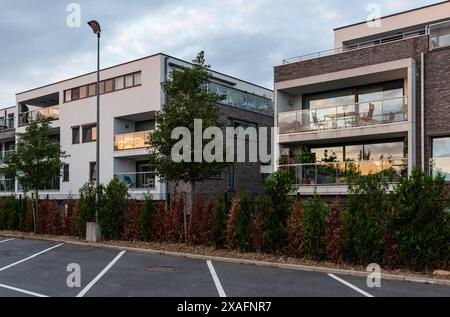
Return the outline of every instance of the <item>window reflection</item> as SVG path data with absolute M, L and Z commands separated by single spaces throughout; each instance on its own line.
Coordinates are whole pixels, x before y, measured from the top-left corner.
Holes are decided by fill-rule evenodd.
M 439 138 L 434 138 L 432 146 L 433 147 L 432 156 L 432 170 L 435 177 L 439 173 L 444 176 L 446 181 L 450 181 L 450 137 L 443 137 Z

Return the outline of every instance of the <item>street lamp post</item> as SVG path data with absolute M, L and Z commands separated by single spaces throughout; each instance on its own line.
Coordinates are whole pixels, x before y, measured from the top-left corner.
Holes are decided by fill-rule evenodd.
M 100 24 L 94 20 L 87 23 L 92 30 L 97 36 L 97 80 L 96 87 L 97 107 L 96 130 L 97 131 L 96 144 L 96 197 L 98 203 L 100 196 L 100 194 L 98 190 L 100 185 L 100 48 L 101 28 Z M 101 233 L 100 228 L 98 222 L 98 211 L 96 207 L 95 218 L 95 230 L 93 239 L 87 239 L 95 242 L 100 239 Z

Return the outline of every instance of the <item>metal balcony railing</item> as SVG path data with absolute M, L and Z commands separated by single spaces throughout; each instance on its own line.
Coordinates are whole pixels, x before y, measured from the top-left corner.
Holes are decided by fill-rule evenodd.
M 114 175 L 115 179 L 119 180 L 126 184 L 130 189 L 154 189 L 156 186 L 156 178 L 154 172 L 135 172 L 133 173 L 118 173 Z
M 375 101 L 354 103 L 355 104 L 320 108 L 311 110 L 309 109 L 290 112 L 283 112 L 278 114 L 278 125 L 280 134 L 296 133 L 309 131 L 339 129 L 391 123 L 398 122 L 403 122 L 408 120 L 407 96 L 395 98 Z
M 347 185 L 349 181 L 359 177 L 363 177 L 368 175 L 381 173 L 388 183 L 398 183 L 401 178 L 407 175 L 408 167 L 407 159 L 386 159 L 386 160 L 339 162 L 324 163 L 326 162 L 306 164 L 296 164 L 280 165 L 280 169 L 286 170 L 295 176 L 296 184 L 300 186 L 341 185 Z
M 59 105 L 31 111 L 22 113 L 20 113 L 18 117 L 19 119 L 19 126 L 24 126 L 29 124 L 30 122 L 38 120 L 41 118 L 48 118 L 53 121 L 58 120 L 59 120 L 60 116 L 60 106 Z
M 124 134 L 116 135 L 114 138 L 114 151 L 120 151 L 149 148 L 149 143 L 150 137 L 153 131 L 145 131 L 141 132 L 135 132 Z

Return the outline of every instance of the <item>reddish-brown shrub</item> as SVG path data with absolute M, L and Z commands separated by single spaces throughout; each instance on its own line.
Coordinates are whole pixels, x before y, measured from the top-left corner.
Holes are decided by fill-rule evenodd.
M 329 260 L 336 263 L 341 263 L 343 259 L 343 246 L 344 226 L 341 219 L 342 215 L 342 204 L 341 199 L 337 198 L 333 204 L 331 212 L 327 217 L 325 221 L 325 234 L 323 238 L 324 245 L 326 254 Z
M 159 242 L 163 242 L 167 241 L 169 225 L 168 223 L 169 219 L 165 209 L 165 203 L 161 202 L 159 203 L 158 203 L 156 208 L 155 213 L 152 224 L 152 237 L 154 241 Z
M 254 218 L 254 224 L 252 228 L 252 243 L 255 249 L 255 251 L 259 252 L 263 252 L 265 250 L 264 237 L 264 224 L 266 213 L 265 209 L 264 208 L 264 202 L 263 198 L 259 198 L 256 202 L 256 214 Z
M 235 197 L 232 202 L 232 203 L 227 222 L 226 233 L 226 247 L 229 249 L 234 249 L 236 248 L 234 236 L 235 236 L 237 219 L 236 220 L 237 216 L 240 207 L 239 202 L 239 198 Z
M 39 201 L 37 223 L 37 227 L 38 233 L 45 234 L 61 235 L 63 233 L 62 226 L 62 220 L 61 214 L 59 210 L 58 202 L 54 200 L 47 200 Z
M 124 226 L 123 239 L 129 241 L 139 241 L 141 237 L 139 220 L 140 210 L 143 204 L 137 201 L 133 200 L 129 202 L 129 203 L 127 208 L 125 212 L 125 217 Z
M 295 200 L 291 216 L 288 219 L 287 225 L 288 233 L 288 255 L 292 257 L 297 257 L 299 258 L 303 256 L 305 252 L 306 242 L 306 233 L 304 221 L 304 214 L 303 203 L 299 200 Z
M 64 215 L 62 226 L 62 230 L 64 235 L 70 236 L 74 236 L 78 235 L 79 232 L 77 226 L 77 203 L 73 200 L 68 200 L 65 206 Z
M 188 235 L 188 243 L 195 245 L 208 245 L 209 243 L 210 234 L 212 217 L 212 211 L 214 207 L 215 203 L 215 199 L 209 199 L 208 202 L 205 202 L 204 198 L 200 196 L 196 200 L 193 208 L 189 226 Z
M 168 222 L 170 226 L 168 232 L 168 238 L 169 242 L 177 243 L 181 243 L 185 241 L 184 237 L 185 233 L 184 226 L 184 202 L 182 196 L 178 196 L 174 198 L 174 199 L 171 205 L 169 218 Z

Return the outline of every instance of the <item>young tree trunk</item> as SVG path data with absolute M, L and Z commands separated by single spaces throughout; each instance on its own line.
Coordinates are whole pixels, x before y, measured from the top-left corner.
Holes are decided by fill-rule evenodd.
M 37 189 L 34 194 L 35 194 L 32 211 L 33 217 L 33 223 L 34 233 L 37 234 L 37 215 L 39 196 L 39 192 Z

